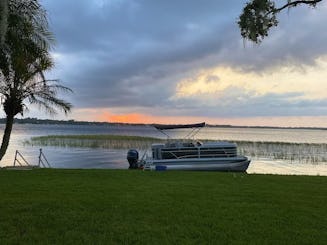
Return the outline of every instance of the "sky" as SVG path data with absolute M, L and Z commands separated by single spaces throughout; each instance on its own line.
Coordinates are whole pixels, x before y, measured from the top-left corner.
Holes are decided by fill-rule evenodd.
M 279 26 L 271 30 L 269 36 L 259 45 L 243 40 L 236 22 L 246 1 L 188 0 L 45 0 L 40 1 L 48 12 L 50 27 L 56 38 L 56 44 L 52 52 L 57 67 L 46 75 L 50 78 L 59 78 L 63 85 L 73 88 L 74 94 L 63 96 L 74 105 L 72 113 L 67 116 L 60 114 L 54 118 L 90 121 L 124 122 L 133 123 L 194 123 L 204 121 L 211 124 L 217 124 L 306 127 L 327 127 L 327 0 L 322 1 L 316 8 L 301 6 L 279 14 Z M 32 106 L 30 110 L 25 116 L 43 118 L 52 118 Z M 280 4 L 287 1 L 276 1 Z

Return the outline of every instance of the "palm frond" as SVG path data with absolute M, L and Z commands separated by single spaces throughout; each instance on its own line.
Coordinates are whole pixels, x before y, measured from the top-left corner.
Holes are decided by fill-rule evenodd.
M 67 102 L 64 100 L 57 97 L 58 92 L 64 92 L 68 93 L 73 91 L 71 89 L 58 83 L 58 80 L 46 80 L 44 81 L 35 82 L 32 87 L 31 83 L 27 88 L 25 88 L 24 92 L 22 95 L 23 99 L 28 99 L 30 103 L 39 105 L 44 108 L 47 112 L 54 113 L 57 109 L 61 110 L 67 114 L 71 110 L 72 106 L 71 103 Z
M 3 45 L 4 42 L 7 29 L 8 21 L 7 22 L 8 18 L 8 0 L 1 0 L 0 3 L 0 45 Z
M 56 114 L 57 110 L 61 110 L 66 114 L 71 111 L 72 105 L 71 103 L 65 101 L 65 100 L 57 98 L 45 92 L 46 93 L 42 93 L 34 94 L 29 96 L 28 99 L 31 104 L 35 104 L 41 106 L 39 107 L 43 109 L 50 114 Z
M 49 50 L 54 43 L 54 35 L 50 32 L 45 9 L 41 6 L 37 0 L 9 0 L 10 15 L 12 19 L 15 19 L 16 25 L 20 25 L 19 31 L 27 32 L 24 34 L 29 34 L 28 37 L 43 50 Z M 24 37 L 25 35 L 21 36 Z

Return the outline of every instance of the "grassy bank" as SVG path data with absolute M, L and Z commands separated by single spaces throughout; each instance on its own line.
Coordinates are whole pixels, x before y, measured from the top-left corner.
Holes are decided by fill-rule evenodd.
M 312 163 L 327 162 L 327 144 L 290 143 L 280 142 L 261 142 L 239 141 L 234 141 L 238 146 L 240 154 L 249 156 L 254 158 L 258 157 L 258 158 L 262 157 L 272 159 L 289 160 L 304 163 Z M 134 148 L 144 150 L 150 148 L 152 143 L 164 142 L 163 139 L 148 137 L 133 136 L 111 135 L 54 135 L 50 136 L 34 137 L 26 143 L 31 145 L 46 146 L 69 147 L 82 147 L 97 148 L 120 149 L 127 149 Z M 210 140 L 200 140 L 204 142 Z
M 97 170 L 57 170 L 42 169 L 29 171 L 18 171 L 0 170 L 0 244 L 218 244 L 236 243 L 245 244 L 324 244 L 327 240 L 327 216 L 326 212 L 327 194 L 327 177 L 253 175 L 209 172 L 156 172 Z

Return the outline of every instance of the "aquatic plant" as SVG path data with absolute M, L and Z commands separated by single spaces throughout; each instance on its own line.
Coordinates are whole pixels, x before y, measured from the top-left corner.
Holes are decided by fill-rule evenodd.
M 239 152 L 240 154 L 250 156 L 253 158 L 264 158 L 276 160 L 278 159 L 283 160 L 288 160 L 292 162 L 309 163 L 327 162 L 327 144 L 319 144 L 297 143 L 273 142 L 236 142 L 238 146 Z
M 238 146 L 239 154 L 249 156 L 254 159 L 286 160 L 291 162 L 312 163 L 327 162 L 327 144 L 290 143 L 282 142 L 262 142 L 240 141 L 234 141 Z M 86 147 L 91 148 L 120 149 L 128 149 L 133 148 L 141 150 L 150 149 L 152 143 L 165 142 L 165 140 L 159 138 L 135 136 L 113 135 L 52 135 L 48 136 L 34 137 L 24 143 L 31 145 L 63 147 L 78 147 L 82 148 Z M 213 140 L 200 140 L 203 142 L 208 142 Z
M 46 146 L 67 147 L 81 147 L 94 148 L 117 149 L 128 149 L 133 148 L 142 149 L 146 149 L 150 147 L 152 143 L 159 142 L 163 142 L 163 140 L 161 139 L 150 137 L 131 136 L 117 135 L 51 135 L 47 136 L 33 137 L 30 141 L 26 141 L 23 143 L 30 145 Z

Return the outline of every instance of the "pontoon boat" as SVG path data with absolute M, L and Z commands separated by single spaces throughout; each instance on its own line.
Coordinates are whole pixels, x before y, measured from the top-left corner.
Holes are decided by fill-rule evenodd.
M 250 160 L 246 157 L 237 155 L 237 148 L 236 144 L 227 142 L 207 142 L 203 143 L 199 141 L 190 140 L 191 137 L 187 140 L 171 140 L 169 137 L 166 144 L 160 143 L 152 144 L 152 157 L 148 157 L 139 161 L 138 158 L 138 153 L 135 149 L 128 151 L 127 158 L 130 164 L 130 168 L 142 168 L 154 170 L 193 170 L 216 171 L 222 171 L 245 172 L 249 166 Z M 199 130 L 205 126 L 205 123 L 198 123 L 200 124 L 176 125 L 153 125 L 156 129 L 168 136 L 169 135 L 163 131 L 166 130 L 180 129 L 189 128 L 193 130 L 188 135 L 188 136 L 194 136 Z

